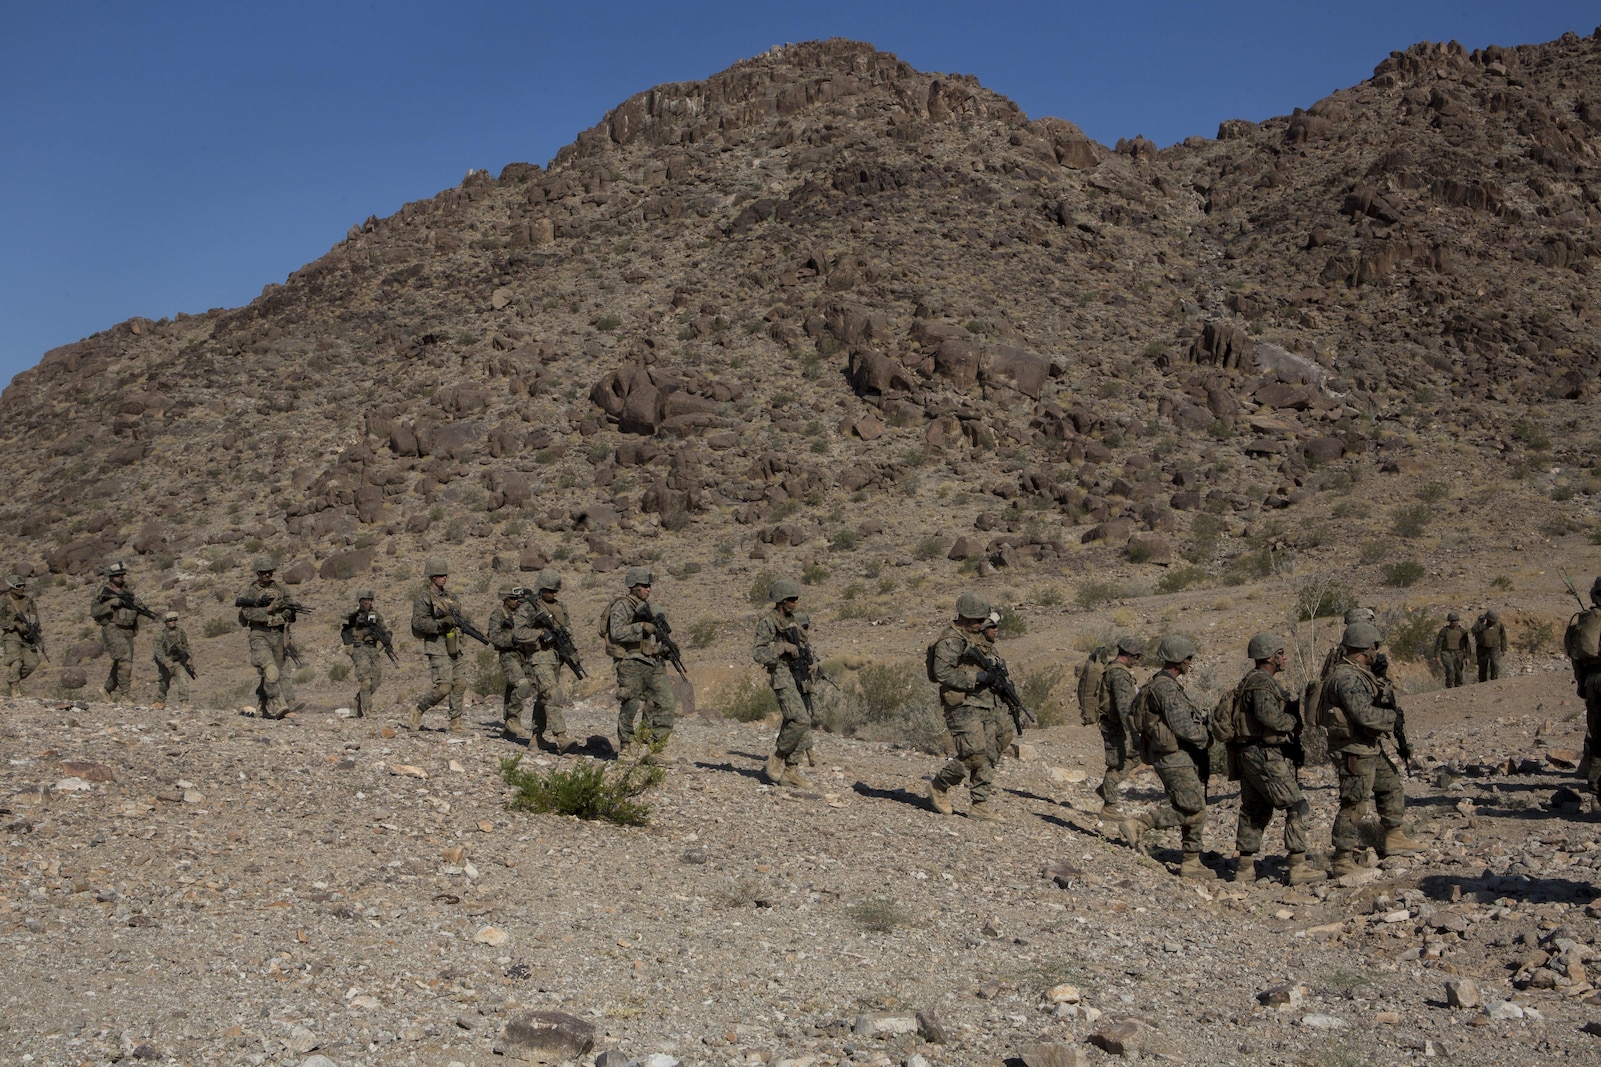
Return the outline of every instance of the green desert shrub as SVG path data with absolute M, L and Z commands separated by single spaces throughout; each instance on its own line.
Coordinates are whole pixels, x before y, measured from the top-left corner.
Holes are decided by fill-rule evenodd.
M 601 820 L 623 825 L 638 826 L 647 823 L 651 806 L 638 798 L 665 779 L 665 772 L 647 759 L 625 769 L 608 769 L 601 763 L 585 760 L 565 769 L 555 769 L 545 773 L 521 770 L 519 757 L 501 760 L 501 777 L 515 792 L 507 804 L 508 810 L 568 815 L 587 820 Z

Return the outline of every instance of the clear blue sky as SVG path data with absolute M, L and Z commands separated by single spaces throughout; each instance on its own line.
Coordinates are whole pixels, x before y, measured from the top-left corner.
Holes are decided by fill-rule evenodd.
M 911 2 L 670 3 L 346 2 L 208 3 L 8 0 L 0 5 L 0 383 L 48 351 L 138 314 L 154 318 L 241 304 L 330 248 L 352 224 L 453 186 L 470 167 L 497 171 L 509 161 L 545 162 L 628 95 L 661 82 L 702 78 L 779 43 L 834 36 L 867 40 L 924 70 L 967 73 L 1017 101 L 1029 115 L 1066 117 L 1103 144 L 1140 133 L 1165 146 L 1193 134 L 1213 136 L 1220 120 L 1281 115 L 1365 78 L 1388 53 L 1419 40 L 1459 40 L 1469 47 L 1537 42 L 1596 28 L 1601 7 L 1566 0 L 1301 3 Z

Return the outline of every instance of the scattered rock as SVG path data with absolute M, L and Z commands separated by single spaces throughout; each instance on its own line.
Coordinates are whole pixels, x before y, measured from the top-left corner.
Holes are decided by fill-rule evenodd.
M 588 1053 L 595 1043 L 595 1028 L 591 1023 L 567 1013 L 551 1011 L 534 1011 L 515 1016 L 505 1024 L 496 1049 L 510 1060 L 542 1064 L 554 1064 L 578 1059 Z

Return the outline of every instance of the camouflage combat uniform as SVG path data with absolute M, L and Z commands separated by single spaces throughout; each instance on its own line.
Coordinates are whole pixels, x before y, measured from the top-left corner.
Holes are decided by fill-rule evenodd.
M 1285 812 L 1284 844 L 1292 865 L 1307 852 L 1307 828 L 1311 811 L 1298 783 L 1295 766 L 1283 749 L 1299 724 L 1288 705 L 1289 695 L 1274 675 L 1259 667 L 1247 673 L 1238 687 L 1237 740 L 1230 745 L 1239 771 L 1241 795 L 1236 842 L 1243 867 L 1244 859 L 1260 850 L 1264 832 L 1278 809 Z
M 1358 828 L 1367 803 L 1372 801 L 1386 831 L 1400 831 L 1404 821 L 1405 797 L 1398 769 L 1380 747 L 1379 741 L 1393 732 L 1397 715 L 1392 708 L 1377 706 L 1388 685 L 1360 663 L 1342 657 L 1324 685 L 1321 720 L 1328 732 L 1328 748 L 1338 770 L 1340 807 L 1333 825 L 1332 840 L 1338 857 L 1363 847 Z
M 649 746 L 669 739 L 675 721 L 676 699 L 661 648 L 654 636 L 654 626 L 638 612 L 649 603 L 629 593 L 614 600 L 607 611 L 606 634 L 608 652 L 616 662 L 617 691 L 619 700 L 618 737 L 620 749 L 636 744 Z
M 1508 646 L 1505 626 L 1496 618 L 1491 618 L 1488 614 L 1476 621 L 1472 629 L 1478 666 L 1478 678 L 1481 683 L 1491 680 L 1498 680 L 1501 676 L 1501 658 Z
M 988 814 L 995 774 L 1002 754 L 1016 733 L 998 695 L 990 687 L 978 685 L 979 666 L 962 662 L 969 648 L 975 648 L 986 656 L 998 660 L 993 643 L 983 632 L 969 632 L 952 624 L 940 637 L 933 649 L 933 673 L 939 684 L 939 695 L 946 725 L 957 752 L 934 776 L 932 787 L 943 794 L 967 779 L 974 811 Z
M 561 660 L 554 646 L 554 627 L 571 633 L 570 617 L 566 608 L 559 600 L 544 600 L 536 590 L 520 609 L 519 638 L 522 642 L 532 690 L 532 702 L 530 708 L 530 735 L 537 740 L 548 735 L 559 752 L 570 751 L 573 745 L 567 734 L 565 715 L 567 697 L 560 683 Z
M 1168 669 L 1157 671 L 1147 683 L 1160 725 L 1142 735 L 1143 757 L 1155 769 L 1165 788 L 1167 800 L 1146 813 L 1142 820 L 1152 829 L 1177 828 L 1181 829 L 1182 849 L 1190 866 L 1198 864 L 1203 845 L 1206 811 L 1206 790 L 1201 778 L 1197 760 L 1206 758 L 1210 737 L 1205 713 L 1189 697 L 1182 685 Z
M 431 690 L 420 699 L 412 714 L 411 727 L 420 730 L 423 713 L 440 703 L 448 701 L 448 719 L 450 732 L 462 732 L 461 720 L 467 683 L 461 645 L 462 635 L 455 629 L 454 617 L 460 610 L 453 597 L 430 583 L 414 599 L 411 623 L 412 635 L 422 640 L 430 671 Z
M 1141 759 L 1129 715 L 1137 687 L 1129 668 L 1114 657 L 1104 668 L 1098 725 L 1103 738 L 1106 772 L 1104 779 L 1096 791 L 1104 803 L 1102 815 L 1107 818 L 1118 818 L 1120 803 L 1119 786 L 1138 769 Z
M 504 680 L 502 697 L 503 727 L 506 736 L 515 739 L 527 738 L 528 733 L 522 722 L 523 709 L 533 690 L 523 650 L 532 636 L 525 626 L 520 596 L 512 597 L 503 596 L 501 604 L 488 617 L 486 634 L 497 653 Z M 518 607 L 507 608 L 507 599 L 518 601 Z
M 154 640 L 153 659 L 157 668 L 158 680 L 156 703 L 163 706 L 166 702 L 171 691 L 179 702 L 187 702 L 189 698 L 188 675 L 184 668 L 184 664 L 192 665 L 192 655 L 186 633 L 180 626 L 168 626 L 164 624 L 156 633 Z
M 35 603 L 25 590 L 25 586 L 18 584 L 11 587 L 6 593 L 0 594 L 0 656 L 4 669 L 4 687 L 0 695 L 13 697 L 22 696 L 22 682 L 36 670 L 41 657 L 37 636 L 40 624 Z
M 1434 652 L 1442 667 L 1445 688 L 1460 687 L 1464 682 L 1465 668 L 1472 656 L 1472 644 L 1470 632 L 1457 621 L 1451 621 L 1438 632 L 1434 645 Z
M 773 752 L 786 769 L 794 769 L 811 745 L 812 714 L 810 702 L 811 678 L 798 679 L 791 669 L 791 664 L 809 643 L 809 634 L 796 615 L 786 615 L 776 604 L 769 612 L 758 618 L 753 640 L 753 660 L 767 669 L 770 687 L 778 704 L 782 721 Z M 793 646 L 793 650 L 782 648 L 787 644 Z
M 258 714 L 265 718 L 282 719 L 295 704 L 292 680 L 285 668 L 286 652 L 289 642 L 289 628 L 295 620 L 295 612 L 284 607 L 284 602 L 293 600 L 286 589 L 270 576 L 264 584 L 259 576 L 239 592 L 237 597 L 239 625 L 249 628 L 249 662 L 258 674 L 257 699 Z M 272 600 L 264 606 L 243 606 L 244 602 L 261 600 L 265 596 Z
M 387 629 L 380 614 L 376 610 L 362 611 L 359 607 L 347 617 L 342 628 L 349 639 L 347 650 L 351 658 L 353 671 L 358 686 L 354 710 L 357 717 L 364 717 L 373 710 L 374 697 L 382 681 L 382 652 L 378 633 L 380 629 Z
M 140 614 L 120 599 L 122 593 L 129 592 L 125 585 L 121 591 L 108 582 L 97 593 L 90 610 L 91 617 L 100 624 L 104 649 L 110 661 L 108 676 L 103 689 L 106 699 L 118 694 L 126 697 L 131 695 L 132 663 L 134 652 L 134 642 L 139 628 Z M 147 606 L 129 593 L 132 600 L 141 607 Z

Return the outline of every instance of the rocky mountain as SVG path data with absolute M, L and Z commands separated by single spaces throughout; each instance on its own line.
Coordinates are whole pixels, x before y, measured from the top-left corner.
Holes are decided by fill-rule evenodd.
M 659 86 L 629 98 L 544 167 L 516 162 L 354 227 L 331 250 L 242 308 L 127 323 L 49 353 L 0 395 L 0 434 L 13 478 L 0 514 L 10 567 L 41 578 L 46 609 L 75 621 L 96 567 L 126 557 L 152 597 L 219 620 L 251 554 L 273 552 L 290 578 L 347 600 L 357 579 L 397 601 L 429 553 L 448 553 L 471 589 L 554 562 L 597 602 L 629 561 L 657 561 L 709 621 L 730 619 L 761 572 L 803 574 L 847 635 L 881 621 L 931 622 L 966 583 L 1019 606 L 1042 588 L 1112 580 L 1115 595 L 1334 568 L 1371 587 L 1400 560 L 1441 583 L 1460 577 L 1464 547 L 1514 549 L 1581 530 L 1593 508 L 1597 287 L 1593 267 L 1601 209 L 1601 38 L 1570 35 L 1542 45 L 1476 50 L 1424 42 L 1382 60 L 1366 82 L 1260 124 L 1240 121 L 1165 149 L 1138 138 L 1105 147 L 1063 119 L 1033 119 L 971 77 L 923 73 L 868 45 L 836 39 L 777 48 L 702 81 Z

